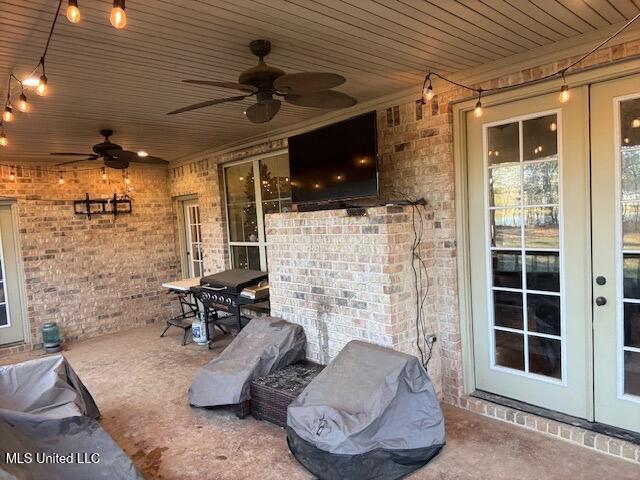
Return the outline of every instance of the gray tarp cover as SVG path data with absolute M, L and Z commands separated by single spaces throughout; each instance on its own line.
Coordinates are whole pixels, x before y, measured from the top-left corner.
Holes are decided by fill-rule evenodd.
M 189 390 L 189 401 L 192 406 L 203 407 L 237 404 L 249 399 L 249 383 L 254 378 L 265 375 L 305 358 L 306 338 L 302 327 L 274 317 L 259 317 L 251 320 L 219 356 L 201 368 L 198 372 Z
M 66 360 L 62 355 L 55 355 L 0 368 L 0 479 L 68 480 L 103 479 L 138 479 L 142 478 L 131 461 L 96 421 L 100 414 L 92 397 Z M 38 454 L 55 454 L 67 456 L 73 453 L 76 463 L 37 463 Z M 23 454 L 31 454 L 32 462 L 22 464 L 8 463 L 8 454 L 23 453 L 22 460 L 29 458 Z M 77 464 L 78 459 L 84 459 L 85 452 L 87 460 L 92 453 L 100 454 L 100 463 Z
M 287 419 L 289 444 L 294 454 L 306 467 L 321 478 L 399 478 L 407 473 L 406 468 L 396 468 L 398 463 L 413 463 L 413 470 L 429 461 L 445 443 L 444 419 L 429 376 L 416 357 L 364 342 L 350 341 L 336 357 L 305 389 L 289 406 Z M 396 461 L 395 465 L 384 465 L 392 460 Z M 332 461 L 336 467 L 332 473 Z

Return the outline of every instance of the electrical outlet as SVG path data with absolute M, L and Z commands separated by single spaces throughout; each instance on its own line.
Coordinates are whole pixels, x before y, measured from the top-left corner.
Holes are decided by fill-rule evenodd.
M 435 334 L 431 334 L 426 336 L 426 340 L 428 345 L 432 345 L 437 341 L 437 337 Z

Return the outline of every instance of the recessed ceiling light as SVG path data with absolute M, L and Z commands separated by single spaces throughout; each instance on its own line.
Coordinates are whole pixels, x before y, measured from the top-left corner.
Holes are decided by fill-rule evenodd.
M 137 152 L 137 153 L 139 157 L 147 157 L 148 155 L 149 154 L 145 151 L 141 151 L 143 150 Z
M 34 87 L 38 86 L 39 82 L 39 79 L 36 77 L 29 77 L 22 81 L 24 86 L 30 87 Z

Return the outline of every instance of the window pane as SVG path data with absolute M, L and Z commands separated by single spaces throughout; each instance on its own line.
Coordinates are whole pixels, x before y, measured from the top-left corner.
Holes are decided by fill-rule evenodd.
M 555 114 L 527 120 L 523 122 L 523 149 L 524 161 L 556 158 L 557 154 L 557 118 L 556 114 Z
M 525 209 L 525 246 L 531 248 L 559 248 L 558 207 L 534 207 Z
M 225 168 L 225 177 L 227 201 L 229 204 L 239 202 L 251 202 L 255 201 L 255 189 L 253 171 L 253 162 L 245 163 Z
M 626 394 L 640 396 L 640 353 L 636 352 L 624 351 L 624 390 Z
M 634 204 L 623 204 L 622 207 L 623 248 L 630 250 L 640 250 L 640 204 Z
M 4 305 L 0 305 L 0 326 L 4 326 L 8 325 L 8 321 L 6 309 L 6 304 Z
M 624 345 L 626 346 L 640 348 L 640 304 L 630 303 L 624 302 Z
M 640 255 L 632 254 L 624 254 L 623 257 L 624 298 L 629 298 L 640 299 Z
M 5 297 L 4 282 L 0 282 L 0 303 L 4 303 L 6 301 Z
M 275 156 L 260 160 L 260 169 L 261 191 L 263 201 L 267 200 L 291 197 L 291 190 L 289 182 L 289 162 L 287 154 Z
M 634 98 L 636 99 L 625 100 L 620 103 L 621 139 L 620 143 L 624 150 L 640 146 L 640 98 Z
M 499 326 L 517 329 L 523 329 L 523 306 L 522 293 L 516 292 L 498 291 L 494 290 L 494 325 Z
M 537 205 L 558 204 L 558 165 L 556 161 L 549 162 L 545 162 L 525 164 L 524 169 L 524 201 L 525 205 Z
M 498 365 L 520 370 L 524 370 L 524 336 L 521 334 L 495 330 L 495 363 Z
M 512 123 L 488 128 L 488 153 L 489 164 L 492 165 L 509 162 L 513 162 L 517 163 L 520 161 L 519 146 L 519 123 Z
M 556 296 L 535 294 L 527 294 L 527 311 L 528 329 L 529 331 L 559 336 L 561 331 L 560 326 L 561 315 L 560 304 L 560 297 Z
M 527 252 L 526 257 L 526 269 L 527 289 L 560 292 L 560 280 L 559 276 L 560 262 L 558 253 L 536 252 Z
M 258 233 L 256 209 L 255 203 L 250 204 L 243 204 L 229 205 L 229 225 L 230 241 L 258 242 Z
M 242 269 L 260 270 L 260 262 L 259 247 L 255 246 L 232 246 L 232 260 L 233 268 Z
M 494 251 L 492 254 L 493 278 L 493 285 L 499 287 L 522 288 L 522 273 L 521 254 L 518 252 L 503 252 Z
M 560 340 L 550 339 L 528 335 L 529 367 L 529 372 L 560 379 L 561 377 L 561 344 Z
M 520 171 L 520 165 L 508 165 L 491 168 L 489 171 L 490 176 L 489 183 L 489 193 L 491 206 L 516 206 L 520 205 L 521 182 Z
M 492 245 L 496 247 L 506 248 L 521 247 L 520 209 L 499 209 L 490 211 L 492 231 Z
M 622 192 L 622 201 L 632 201 L 636 202 L 640 201 L 640 145 L 632 147 L 625 147 L 623 144 L 622 151 L 622 170 L 621 174 Z M 640 131 L 640 127 L 636 130 Z

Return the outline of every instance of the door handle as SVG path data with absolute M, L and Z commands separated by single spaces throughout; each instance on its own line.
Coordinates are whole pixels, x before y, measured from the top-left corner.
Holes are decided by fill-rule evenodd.
M 607 303 L 607 299 L 606 298 L 602 296 L 598 296 L 595 300 L 596 305 L 599 306 L 603 306 Z

